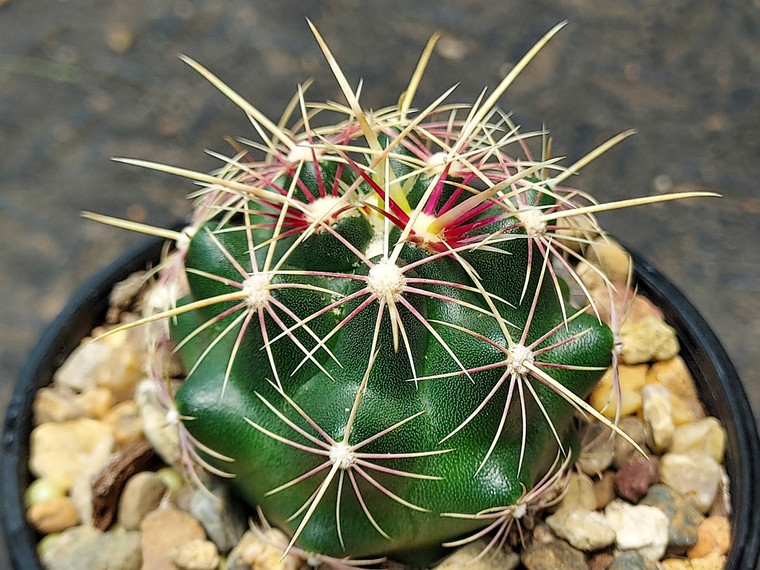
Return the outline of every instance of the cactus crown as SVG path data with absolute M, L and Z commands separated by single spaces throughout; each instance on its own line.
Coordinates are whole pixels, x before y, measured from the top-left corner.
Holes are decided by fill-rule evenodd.
M 561 25 L 548 32 L 491 94 L 468 106 L 445 104 L 451 89 L 423 110 L 412 109 L 414 94 L 437 38 L 431 39 L 398 105 L 370 113 L 363 108 L 318 32 L 313 30 L 348 103 L 306 103 L 302 87 L 277 125 L 195 61 L 183 58 L 245 111 L 262 140 L 245 144 L 212 175 L 133 159 L 123 161 L 185 176 L 200 183 L 193 220 L 183 232 L 158 231 L 131 223 L 91 217 L 173 239 L 178 246 L 164 264 L 157 283 L 172 291 L 167 306 L 134 324 L 162 321 L 151 340 L 162 347 L 170 335 L 185 364 L 187 378 L 166 404 L 181 421 L 179 428 L 192 476 L 197 465 L 230 479 L 238 494 L 291 536 L 288 548 L 327 560 L 459 544 L 496 528 L 495 541 L 501 541 L 513 522 L 550 501 L 577 447 L 572 415 L 579 411 L 612 425 L 583 400 L 613 359 L 613 334 L 596 316 L 573 266 L 581 257 L 577 245 L 601 233 L 592 215 L 599 210 L 680 197 L 671 195 L 600 206 L 586 195 L 562 185 L 570 175 L 632 133 L 618 135 L 567 169 L 550 157 L 545 133 L 523 133 L 495 106 L 502 93 Z M 532 156 L 526 140 L 538 136 L 543 140 L 540 157 Z

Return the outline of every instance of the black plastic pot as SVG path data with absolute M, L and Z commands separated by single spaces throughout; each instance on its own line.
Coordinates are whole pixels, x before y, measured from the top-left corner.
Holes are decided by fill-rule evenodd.
M 760 490 L 756 486 L 760 471 L 760 441 L 755 421 L 747 397 L 729 357 L 708 325 L 686 298 L 656 269 L 638 256 L 634 256 L 639 290 L 662 309 L 669 324 L 676 328 L 681 346 L 681 354 L 691 370 L 708 413 L 721 419 L 728 433 L 726 467 L 731 483 L 733 545 L 726 568 L 730 570 L 755 570 L 760 552 Z M 25 520 L 22 494 L 32 479 L 27 469 L 29 436 L 32 426 L 32 403 L 36 391 L 49 383 L 55 370 L 93 327 L 102 322 L 107 308 L 108 297 L 113 285 L 159 258 L 162 240 L 150 240 L 116 261 L 82 287 L 48 329 L 30 356 L 28 363 L 22 371 L 7 412 L 2 437 L 2 463 L 0 473 L 0 493 L 2 501 L 2 522 L 12 563 L 17 570 L 42 570 L 36 552 L 37 535 Z

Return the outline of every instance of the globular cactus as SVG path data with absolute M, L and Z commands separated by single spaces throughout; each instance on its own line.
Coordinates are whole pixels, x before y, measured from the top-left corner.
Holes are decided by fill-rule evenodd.
M 183 233 L 168 232 L 178 245 L 160 280 L 188 285 L 175 307 L 140 322 L 169 318 L 171 333 L 188 373 L 173 402 L 191 456 L 214 472 L 228 477 L 237 494 L 292 537 L 290 547 L 328 557 L 363 557 L 461 544 L 494 528 L 498 539 L 533 504 L 541 504 L 578 452 L 574 416 L 580 411 L 610 424 L 583 401 L 612 361 L 614 335 L 595 315 L 573 270 L 585 234 L 571 231 L 581 222 L 586 232 L 599 232 L 591 214 L 601 207 L 561 183 L 587 162 L 626 136 L 617 137 L 567 169 L 548 157 L 532 158 L 521 131 L 495 107 L 498 97 L 559 26 L 544 37 L 492 93 L 468 107 L 443 103 L 449 92 L 422 111 L 411 110 L 412 97 L 435 41 L 430 42 L 399 106 L 370 113 L 364 110 L 315 29 L 315 34 L 349 103 L 306 104 L 301 89 L 289 109 L 298 118 L 275 125 L 199 64 L 186 60 L 246 111 L 264 141 L 227 159 L 220 170 L 210 175 L 138 161 L 126 161 L 190 177 L 201 183 L 194 221 Z

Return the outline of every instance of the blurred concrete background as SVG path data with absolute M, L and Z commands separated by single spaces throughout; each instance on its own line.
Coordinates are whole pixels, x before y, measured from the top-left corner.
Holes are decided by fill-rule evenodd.
M 606 0 L 463 0 L 434 1 L 376 0 L 144 0 L 133 2 L 62 0 L 47 2 L 0 0 L 0 408 L 4 409 L 28 350 L 77 285 L 141 237 L 79 219 L 83 209 L 163 225 L 186 214 L 190 182 L 113 163 L 111 156 L 139 157 L 210 171 L 218 165 L 203 149 L 226 151 L 225 135 L 254 137 L 251 126 L 237 108 L 176 58 L 181 52 L 198 59 L 271 117 L 277 117 L 299 82 L 314 76 L 310 100 L 342 99 L 304 20 L 308 16 L 323 33 L 352 83 L 364 78 L 363 103 L 373 108 L 395 103 L 428 37 L 436 31 L 443 35 L 416 99 L 422 106 L 456 82 L 462 82 L 450 100 L 470 103 L 484 86 L 493 86 L 544 32 L 563 19 L 570 22 L 501 100 L 525 130 L 547 125 L 553 134 L 555 154 L 567 155 L 569 164 L 617 132 L 634 127 L 639 133 L 584 170 L 576 184 L 606 201 L 656 192 L 707 189 L 723 194 L 723 198 L 662 205 L 601 216 L 604 225 L 651 260 L 686 293 L 718 333 L 739 370 L 755 410 L 760 412 L 760 246 L 760 2 L 756 0 L 641 0 L 635 3 Z M 0 568 L 9 567 L 4 549 L 0 547 Z

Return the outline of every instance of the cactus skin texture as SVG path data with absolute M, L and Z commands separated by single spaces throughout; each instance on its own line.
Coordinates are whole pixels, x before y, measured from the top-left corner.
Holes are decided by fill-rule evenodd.
M 610 362 L 613 335 L 591 314 L 577 314 L 559 298 L 550 279 L 542 278 L 543 256 L 516 219 L 492 204 L 481 215 L 498 217 L 487 231 L 507 228 L 507 238 L 487 250 L 441 255 L 411 241 L 402 245 L 389 274 L 405 281 L 393 300 L 371 293 L 371 277 L 389 266 L 382 254 L 368 259 L 371 268 L 345 252 L 349 244 L 358 251 L 365 250 L 372 228 L 361 207 L 331 226 L 341 239 L 324 230 L 296 245 L 290 257 L 278 254 L 299 239 L 295 236 L 281 240 L 272 261 L 280 267 L 272 279 L 267 302 L 281 323 L 265 311 L 258 317 L 256 292 L 230 315 L 237 301 L 215 304 L 184 315 L 174 331 L 178 341 L 206 323 L 213 323 L 180 349 L 188 369 L 194 369 L 175 397 L 188 431 L 202 444 L 235 461 L 207 459 L 232 475 L 231 484 L 250 505 L 259 505 L 270 521 L 295 533 L 309 513 L 296 541 L 301 549 L 334 556 L 361 556 L 429 546 L 475 530 L 483 521 L 440 516 L 445 513 L 475 513 L 501 505 L 510 505 L 550 469 L 558 453 L 571 454 L 573 407 L 526 367 L 533 366 L 583 398 Z M 271 231 L 248 232 L 233 220 L 221 225 L 210 221 L 195 234 L 185 260 L 193 302 L 235 293 L 242 274 L 254 276 L 248 246 L 271 239 Z M 253 263 L 262 268 L 268 248 L 260 248 Z M 483 297 L 494 295 L 495 314 Z M 317 339 L 329 338 L 316 352 Z M 470 275 L 480 275 L 479 288 Z M 539 262 L 527 267 L 530 255 Z M 344 256 L 343 267 L 333 261 Z

